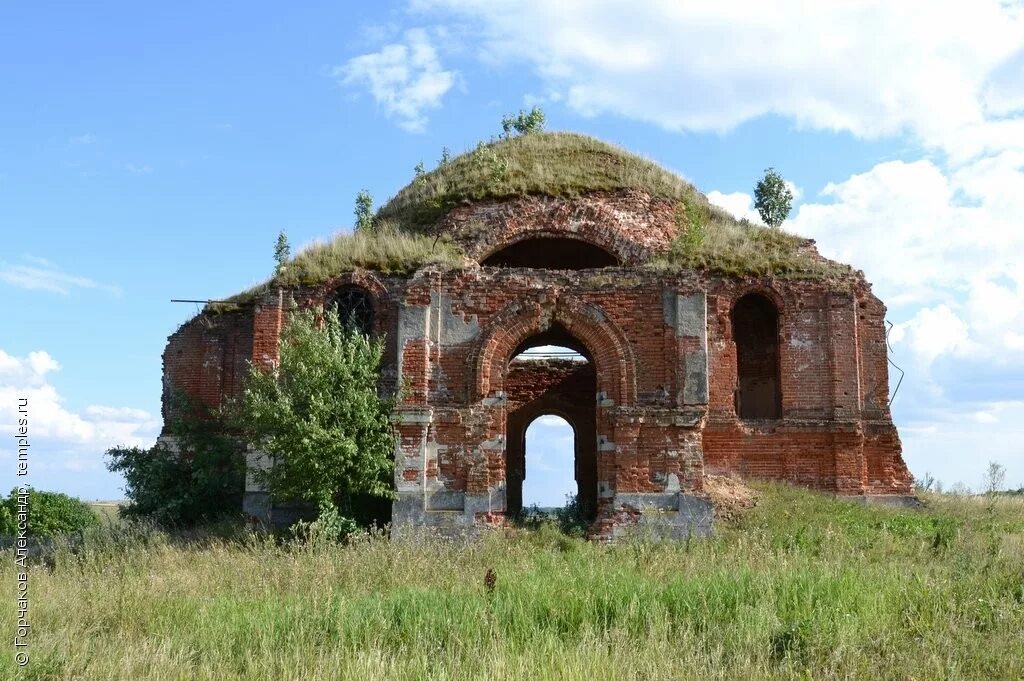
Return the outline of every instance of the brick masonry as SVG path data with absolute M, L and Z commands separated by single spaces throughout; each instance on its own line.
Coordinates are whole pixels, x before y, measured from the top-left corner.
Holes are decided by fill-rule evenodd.
M 782 480 L 852 497 L 904 499 L 913 492 L 889 410 L 884 308 L 858 271 L 842 279 L 814 280 L 727 276 L 701 271 L 663 273 L 641 265 L 674 235 L 671 206 L 636 192 L 565 199 L 530 197 L 458 207 L 440 223 L 478 260 L 524 240 L 569 235 L 610 252 L 622 264 L 602 269 L 562 270 L 468 266 L 458 269 L 425 268 L 406 278 L 363 271 L 347 273 L 320 286 L 273 290 L 249 307 L 231 313 L 199 315 L 170 337 L 164 357 L 164 389 L 182 388 L 211 404 L 238 393 L 248 360 L 263 366 L 276 360 L 276 342 L 289 305 L 323 305 L 339 287 L 359 286 L 373 297 L 374 331 L 387 340 L 382 390 L 407 387 L 395 413 L 397 494 L 392 518 L 397 531 L 419 525 L 460 532 L 503 523 L 521 504 L 524 428 L 543 412 L 563 415 L 576 430 L 576 465 L 581 499 L 592 504 L 594 536 L 612 538 L 635 528 L 675 537 L 710 531 L 711 508 L 703 493 L 704 472 Z M 775 337 L 758 341 L 757 333 L 735 325 L 736 303 L 753 294 L 768 313 Z M 525 346 L 547 343 L 571 346 L 587 356 L 589 363 L 512 361 Z M 739 418 L 736 407 L 753 392 L 778 400 L 766 418 Z

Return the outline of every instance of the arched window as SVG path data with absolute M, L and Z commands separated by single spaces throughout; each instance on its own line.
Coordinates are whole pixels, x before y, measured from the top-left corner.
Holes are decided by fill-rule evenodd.
M 523 268 L 569 270 L 593 269 L 618 266 L 619 262 L 615 256 L 599 246 L 578 239 L 562 237 L 548 237 L 544 236 L 526 239 L 508 246 L 490 255 L 481 262 L 482 265 L 509 268 Z
M 350 325 L 367 335 L 372 335 L 374 326 L 374 309 L 372 295 L 363 288 L 355 286 L 346 286 L 338 290 L 333 297 L 330 304 L 336 307 L 341 322 L 346 325 Z
M 565 506 L 569 498 L 578 496 L 576 452 L 575 428 L 561 416 L 550 414 L 543 414 L 534 418 L 526 427 L 524 445 L 525 455 L 521 505 L 525 509 L 535 505 L 541 509 L 551 509 Z
M 737 368 L 736 413 L 742 419 L 776 419 L 781 417 L 781 404 L 779 362 L 779 329 L 778 312 L 774 304 L 764 296 L 757 294 L 749 294 L 742 297 L 735 305 L 732 312 L 732 330 L 736 348 Z

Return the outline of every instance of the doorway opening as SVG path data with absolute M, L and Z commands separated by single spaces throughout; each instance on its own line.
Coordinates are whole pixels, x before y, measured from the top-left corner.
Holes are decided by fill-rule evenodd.
M 737 367 L 736 412 L 740 419 L 777 419 L 781 417 L 781 404 L 779 362 L 779 315 L 775 305 L 764 296 L 753 293 L 742 296 L 732 310 L 732 331 L 736 347 Z
M 575 432 L 571 424 L 560 416 L 553 414 L 543 414 L 530 421 L 525 433 L 525 474 L 522 487 L 522 504 L 524 509 L 536 509 L 543 512 L 548 512 L 566 505 L 569 498 L 578 495 L 575 466 Z
M 570 331 L 555 323 L 551 328 L 528 339 L 518 346 L 508 364 L 504 389 L 508 400 L 506 426 L 506 510 L 511 517 L 519 516 L 533 504 L 542 509 L 554 509 L 567 506 L 566 495 L 571 495 L 580 511 L 588 520 L 592 520 L 596 511 L 597 493 L 596 448 L 596 374 L 594 364 L 585 346 L 574 338 Z

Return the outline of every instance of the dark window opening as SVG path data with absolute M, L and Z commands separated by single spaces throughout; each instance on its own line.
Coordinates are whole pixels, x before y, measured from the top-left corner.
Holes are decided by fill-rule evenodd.
M 523 268 L 569 270 L 593 269 L 616 266 L 620 264 L 616 257 L 601 247 L 577 239 L 553 237 L 540 237 L 518 242 L 496 252 L 482 261 L 481 265 L 510 268 Z
M 586 347 L 581 343 L 561 324 L 556 322 L 546 330 L 535 335 L 522 342 L 512 353 L 513 358 L 517 359 L 530 350 L 556 346 L 563 351 L 577 354 L 585 360 L 591 360 L 590 354 Z
M 373 335 L 374 313 L 372 296 L 364 289 L 357 287 L 346 287 L 338 290 L 332 300 L 332 305 L 336 307 L 340 322 L 345 325 L 351 326 L 366 335 Z
M 776 419 L 781 417 L 781 401 L 779 368 L 778 313 L 773 303 L 762 295 L 748 294 L 737 302 L 732 313 L 732 330 L 736 347 L 738 384 L 736 394 L 736 412 L 741 419 Z

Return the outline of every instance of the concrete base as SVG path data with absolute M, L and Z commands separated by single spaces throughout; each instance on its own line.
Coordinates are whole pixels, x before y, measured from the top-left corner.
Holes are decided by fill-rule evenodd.
M 695 537 L 709 537 L 713 531 L 714 507 L 708 498 L 681 493 L 641 493 L 637 494 L 617 494 L 614 500 L 614 522 L 611 528 L 610 539 L 619 539 L 638 536 L 662 540 L 683 540 Z
M 920 508 L 922 504 L 919 498 L 913 495 L 865 495 L 857 497 L 848 497 L 853 500 L 869 505 L 886 506 L 900 508 Z M 837 497 L 842 499 L 847 497 Z
M 286 529 L 299 520 L 314 520 L 317 516 L 317 510 L 314 506 L 299 504 L 274 505 L 268 492 L 262 491 L 246 491 L 243 495 L 243 512 L 248 519 L 267 528 L 280 529 Z
M 481 520 L 481 516 L 504 511 L 505 503 L 504 488 L 483 494 L 467 494 L 463 492 L 437 491 L 424 493 L 420 492 L 399 492 L 392 506 L 392 536 L 400 536 L 421 528 L 428 528 L 444 536 L 474 536 L 489 525 Z
M 264 491 L 254 491 L 246 490 L 243 494 L 242 510 L 246 517 L 253 521 L 264 525 L 269 526 L 271 522 L 271 516 L 272 506 L 269 493 Z
M 604 517 L 599 517 L 594 526 L 598 533 L 596 538 L 616 539 L 639 535 L 662 539 L 683 540 L 692 537 L 706 537 L 712 534 L 714 510 L 709 499 L 681 493 L 657 494 L 620 494 L 615 496 Z M 504 490 L 494 490 L 490 494 L 470 495 L 459 492 L 401 492 L 393 503 L 392 520 L 392 537 L 415 536 L 424 529 L 449 537 L 472 537 L 491 526 L 486 521 L 486 514 L 504 512 Z

